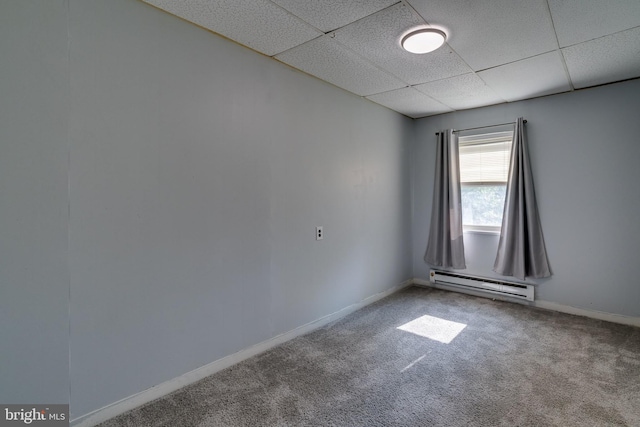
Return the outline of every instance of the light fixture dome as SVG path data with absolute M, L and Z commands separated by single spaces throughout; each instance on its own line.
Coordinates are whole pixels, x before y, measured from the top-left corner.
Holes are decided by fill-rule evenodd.
M 404 36 L 401 42 L 402 47 L 409 52 L 417 54 L 422 54 L 434 51 L 443 45 L 446 39 L 446 34 L 442 31 L 431 28 L 422 28 L 424 29 L 415 30 Z

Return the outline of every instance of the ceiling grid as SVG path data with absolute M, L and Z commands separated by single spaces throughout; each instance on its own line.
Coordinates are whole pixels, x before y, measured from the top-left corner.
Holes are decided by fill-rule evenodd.
M 463 0 L 261 0 L 143 0 L 143 1 L 336 86 L 413 118 L 554 94 L 634 78 L 640 77 L 640 1 L 634 0 L 486 0 L 477 3 Z M 446 32 L 446 43 L 434 52 L 414 55 L 402 49 L 400 39 L 415 28 L 433 28 Z

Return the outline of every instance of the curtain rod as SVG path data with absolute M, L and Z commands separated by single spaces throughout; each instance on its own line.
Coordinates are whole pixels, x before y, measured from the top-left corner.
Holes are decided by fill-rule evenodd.
M 484 128 L 495 127 L 507 125 L 513 125 L 517 122 L 507 122 L 509 123 L 505 123 L 490 125 L 477 127 L 464 129 L 457 130 L 453 130 L 454 133 L 459 132 L 471 130 L 483 129 Z M 523 123 L 527 123 L 527 120 L 523 120 Z M 437 135 L 441 132 L 437 132 L 435 134 Z

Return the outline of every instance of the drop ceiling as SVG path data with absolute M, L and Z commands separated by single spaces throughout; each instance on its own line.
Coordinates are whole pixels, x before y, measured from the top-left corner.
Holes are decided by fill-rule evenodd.
M 640 0 L 297 0 L 143 0 L 152 5 L 357 95 L 413 118 L 531 98 L 640 77 Z M 447 34 L 447 43 L 434 52 L 418 55 L 406 52 L 400 46 L 401 37 L 415 27 L 430 27 L 442 30 Z

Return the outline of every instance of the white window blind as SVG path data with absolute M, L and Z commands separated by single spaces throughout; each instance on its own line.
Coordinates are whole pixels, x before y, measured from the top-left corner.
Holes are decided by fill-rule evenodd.
M 501 132 L 497 133 L 459 137 L 459 151 L 460 173 L 461 183 L 471 184 L 471 185 L 499 183 L 505 183 L 507 179 L 512 141 L 513 132 Z
M 463 227 L 465 232 L 500 233 L 506 186 L 508 175 L 513 131 L 459 136 L 459 156 L 461 183 L 461 192 Z

